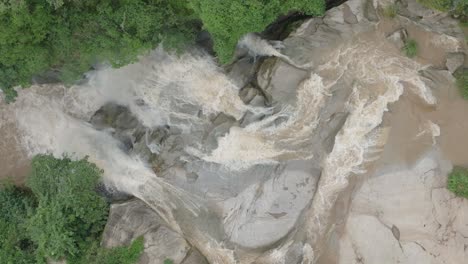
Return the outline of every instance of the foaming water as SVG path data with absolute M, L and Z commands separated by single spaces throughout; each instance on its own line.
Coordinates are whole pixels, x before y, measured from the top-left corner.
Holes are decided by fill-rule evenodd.
M 128 107 L 146 127 L 155 127 L 163 125 L 178 126 L 188 132 L 192 125 L 205 122 L 204 116 L 221 113 L 228 114 L 239 120 L 248 111 L 257 112 L 261 110 L 245 105 L 238 96 L 238 88 L 222 71 L 209 56 L 202 54 L 186 54 L 179 56 L 168 54 L 161 49 L 157 49 L 147 57 L 143 58 L 137 63 L 118 69 L 105 69 L 89 73 L 89 81 L 86 85 L 72 87 L 62 98 L 68 106 L 67 112 L 83 119 L 88 118 L 105 103 L 112 102 Z M 200 108 L 203 115 L 200 115 Z
M 188 134 L 194 126 L 202 126 L 209 122 L 208 116 L 222 112 L 239 120 L 248 112 L 265 114 L 266 118 L 243 127 L 231 127 L 229 133 L 219 138 L 217 147 L 209 153 L 193 148 L 185 148 L 189 153 L 210 163 L 217 163 L 232 171 L 244 170 L 258 164 L 276 163 L 288 160 L 310 160 L 322 166 L 322 173 L 311 206 L 305 213 L 304 228 L 307 232 L 307 243 L 303 246 L 304 260 L 312 262 L 317 257 L 320 250 L 318 245 L 328 230 L 331 210 L 339 194 L 346 188 L 350 175 L 363 172 L 362 165 L 376 158 L 386 141 L 388 129 L 380 127 L 387 105 L 398 100 L 406 87 L 429 104 L 435 104 L 435 99 L 418 73 L 424 66 L 389 51 L 386 46 L 370 41 L 359 41 L 352 44 L 346 44 L 327 56 L 325 63 L 315 69 L 296 90 L 297 100 L 295 106 L 287 106 L 272 115 L 269 110 L 246 106 L 238 96 L 238 88 L 207 56 L 188 54 L 178 57 L 167 54 L 159 50 L 135 64 L 116 70 L 105 69 L 91 74 L 89 83 L 69 89 L 59 86 L 36 86 L 21 92 L 17 102 L 8 108 L 15 113 L 17 128 L 22 144 L 30 155 L 48 152 L 58 157 L 68 155 L 78 159 L 86 156 L 104 170 L 104 181 L 115 189 L 131 194 L 141 199 L 158 212 L 171 228 L 181 233 L 213 263 L 237 263 L 235 254 L 242 251 L 230 249 L 224 244 L 225 236 L 216 232 L 223 229 L 222 221 L 211 206 L 209 200 L 192 195 L 160 178 L 137 156 L 128 154 L 119 141 L 106 132 L 97 130 L 87 122 L 94 113 L 105 104 L 111 102 L 127 106 L 145 127 L 152 128 L 163 125 L 177 126 Z M 332 109 L 342 109 L 349 115 L 335 137 L 331 151 L 323 157 L 314 157 L 314 142 L 320 140 L 322 116 L 341 90 L 352 90 L 351 95 L 341 100 L 343 105 Z M 293 241 L 288 241 L 270 252 L 275 260 L 284 259 L 285 251 L 292 246 Z M 434 138 L 439 134 L 436 124 L 428 124 Z
M 418 72 L 423 66 L 406 58 L 382 51 L 386 47 L 375 46 L 371 43 L 360 42 L 356 44 L 344 46 L 335 53 L 330 56 L 328 63 L 322 65 L 307 79 L 298 87 L 296 107 L 288 106 L 283 110 L 260 121 L 250 124 L 244 128 L 232 127 L 228 134 L 218 139 L 218 147 L 210 153 L 206 154 L 191 150 L 205 161 L 219 163 L 232 170 L 243 170 L 257 164 L 273 163 L 290 159 L 312 159 L 313 148 L 311 144 L 317 126 L 320 120 L 320 115 L 326 105 L 327 100 L 333 98 L 333 92 L 339 89 L 348 89 L 353 86 L 354 95 L 349 104 L 349 111 L 354 111 L 354 104 L 368 104 L 382 101 L 383 109 L 375 109 L 367 114 L 368 118 L 354 119 L 356 123 L 364 122 L 369 126 L 374 118 L 381 119 L 387 103 L 396 101 L 403 90 L 403 83 L 430 105 L 435 103 L 435 98 L 422 80 Z M 338 87 L 339 82 L 347 83 L 347 87 Z M 287 121 L 280 123 L 276 121 L 287 117 Z M 351 133 L 355 136 L 359 138 L 359 133 Z
M 221 224 L 215 214 L 209 210 L 210 205 L 204 200 L 168 183 L 163 179 L 158 177 L 138 156 L 128 154 L 123 145 L 106 131 L 98 130 L 88 123 L 92 114 L 105 104 L 111 102 L 126 106 L 148 128 L 169 124 L 178 119 L 177 127 L 189 132 L 193 125 L 201 125 L 208 118 L 203 116 L 223 112 L 239 119 L 248 109 L 254 109 L 244 105 L 237 95 L 237 89 L 223 73 L 217 68 L 212 60 L 204 56 L 185 55 L 178 59 L 159 50 L 141 62 L 116 70 L 105 69 L 90 74 L 90 82 L 84 85 L 67 88 L 59 85 L 34 86 L 21 91 L 17 101 L 7 107 L 9 116 L 15 116 L 17 129 L 11 134 L 18 134 L 22 145 L 30 157 L 40 153 L 50 153 L 57 157 L 65 155 L 78 159 L 88 156 L 90 160 L 104 170 L 103 181 L 113 189 L 134 195 L 144 201 L 156 211 L 172 229 L 180 233 L 209 259 L 217 263 L 234 263 L 232 251 L 222 246 L 222 240 L 215 226 Z M 198 110 L 191 112 L 186 109 L 187 104 L 189 109 L 198 108 L 202 110 L 202 116 Z
M 418 71 L 424 67 L 408 59 L 385 51 L 385 47 L 376 45 L 360 43 L 356 46 L 343 49 L 329 64 L 322 66 L 322 69 L 330 69 L 330 67 L 344 67 L 341 72 L 345 75 L 350 74 L 354 75 L 353 92 L 347 104 L 349 115 L 340 132 L 336 135 L 333 149 L 323 162 L 323 168 L 317 191 L 306 217 L 305 228 L 308 235 L 308 244 L 313 246 L 314 251 L 309 251 L 309 260 L 317 259 L 321 250 L 319 245 L 330 226 L 329 219 L 334 205 L 339 194 L 348 186 L 349 178 L 352 174 L 359 174 L 365 172 L 361 167 L 367 162 L 376 160 L 387 140 L 389 129 L 380 126 L 388 104 L 397 101 L 406 87 L 410 89 L 428 104 L 434 104 L 436 100 L 431 91 L 425 84 Z M 431 126 L 436 136 L 435 126 Z
M 270 116 L 258 122 L 250 124 L 244 128 L 232 127 L 227 135 L 218 139 L 218 147 L 209 154 L 203 154 L 196 152 L 200 157 L 207 161 L 221 164 L 232 170 L 243 170 L 257 164 L 264 164 L 275 163 L 280 160 L 293 159 L 307 159 L 312 157 L 312 149 L 310 145 L 310 140 L 318 122 L 320 108 L 324 105 L 328 87 L 324 87 L 321 77 L 313 72 L 310 77 L 303 82 L 300 86 L 297 93 L 298 101 L 296 108 L 290 107 L 283 108 L 279 113 Z M 286 117 L 287 121 L 276 125 L 276 120 Z

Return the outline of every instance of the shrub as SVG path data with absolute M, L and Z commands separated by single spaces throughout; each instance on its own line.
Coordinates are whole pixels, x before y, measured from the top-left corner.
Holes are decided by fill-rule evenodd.
M 164 262 L 164 264 L 173 264 L 174 262 L 170 259 L 165 259 Z
M 458 196 L 468 198 L 468 169 L 460 167 L 455 167 L 449 175 L 448 179 L 447 188 Z
M 405 54 L 407 56 L 411 58 L 415 57 L 417 54 L 417 50 L 418 46 L 416 41 L 412 39 L 408 39 L 406 42 L 404 48 L 403 46 L 403 51 Z
M 386 17 L 391 18 L 395 18 L 398 12 L 398 8 L 396 4 L 390 4 L 385 7 L 384 7 L 383 11 L 383 15 Z
M 280 15 L 284 15 L 293 10 L 302 12 L 312 15 L 319 15 L 323 14 L 325 7 L 324 0 L 288 0 L 284 1 L 278 0 L 252 0 L 248 1 L 240 0 L 221 1 L 217 0 L 189 0 L 192 8 L 202 21 L 205 28 L 212 34 L 214 41 L 214 48 L 221 63 L 226 63 L 231 59 L 236 45 L 240 37 L 249 32 L 261 32 Z
M 462 70 L 458 70 L 454 75 L 456 79 L 456 84 L 461 94 L 464 99 L 468 99 L 468 69 L 460 69 Z

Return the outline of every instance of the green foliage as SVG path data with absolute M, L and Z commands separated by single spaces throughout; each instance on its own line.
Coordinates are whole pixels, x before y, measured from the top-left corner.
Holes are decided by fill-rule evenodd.
M 106 223 L 108 208 L 106 201 L 95 192 L 101 172 L 95 165 L 90 163 L 85 160 L 73 161 L 67 158 L 57 159 L 49 155 L 38 155 L 32 161 L 32 172 L 27 181 L 27 185 L 38 199 L 38 207 L 35 214 L 29 219 L 28 228 L 31 238 L 38 246 L 38 252 L 45 257 L 57 259 L 69 256 L 79 256 L 91 241 L 97 240 Z
M 251 32 L 261 32 L 280 15 L 284 15 L 293 10 L 302 12 L 312 15 L 322 15 L 325 9 L 325 4 L 323 0 L 288 0 L 284 1 L 278 0 L 252 0 L 248 1 L 240 0 L 223 1 L 215 0 L 189 0 L 191 6 L 202 21 L 205 28 L 212 34 L 214 41 L 214 48 L 221 62 L 226 63 L 231 59 L 236 45 L 239 38 L 245 34 Z
M 468 69 L 462 69 L 458 71 L 454 75 L 456 79 L 456 84 L 463 98 L 468 100 Z
M 418 2 L 427 7 L 437 10 L 445 12 L 449 11 L 452 6 L 452 0 L 417 0 Z
M 200 28 L 199 19 L 212 35 L 215 42 L 215 49 L 221 62 L 225 63 L 230 60 L 238 39 L 247 32 L 261 32 L 280 15 L 286 14 L 290 11 L 299 11 L 312 15 L 322 15 L 325 8 L 325 0 L 234 0 L 228 1 L 208 0 L 66 0 L 0 0 L 0 88 L 4 91 L 8 101 L 14 100 L 16 93 L 11 88 L 18 85 L 25 87 L 31 83 L 31 77 L 52 72 L 57 73 L 61 81 L 70 85 L 97 63 L 108 62 L 116 68 L 136 61 L 137 57 L 162 42 L 166 48 L 179 50 L 194 39 L 194 35 Z
M 468 198 L 468 169 L 460 167 L 455 167 L 449 175 L 448 179 L 447 188 L 458 196 Z
M 165 259 L 164 262 L 164 264 L 173 264 L 174 262 L 170 259 Z
M 385 7 L 384 7 L 383 11 L 383 15 L 386 17 L 391 18 L 395 18 L 398 12 L 398 8 L 396 4 L 390 4 Z
M 406 40 L 406 42 L 404 48 L 403 46 L 403 51 L 406 56 L 412 58 L 416 56 L 418 51 L 418 47 L 417 42 L 413 39 L 410 39 Z
M 17 94 L 16 90 L 12 87 L 8 87 L 1 91 L 4 93 L 5 99 L 7 103 L 14 102 L 15 98 L 16 98 Z
M 444 12 L 450 12 L 454 14 L 459 17 L 460 17 L 461 20 L 466 22 L 468 18 L 468 1 L 464 0 L 418 0 L 419 3 L 430 8 Z
M 109 249 L 101 247 L 96 243 L 89 249 L 85 257 L 76 262 L 70 264 L 132 264 L 138 261 L 140 256 L 144 249 L 144 241 L 142 236 L 133 241 L 131 245 L 127 247 L 117 247 Z
M 25 86 L 29 84 L 32 76 L 37 75 L 49 70 L 59 71 L 62 82 L 70 83 L 76 80 L 95 63 L 108 61 L 115 67 L 119 67 L 135 61 L 138 55 L 162 42 L 167 43 L 166 47 L 179 48 L 189 40 L 193 39 L 194 31 L 192 11 L 183 5 L 184 1 L 150 0 L 89 0 L 85 1 L 71 0 L 37 0 L 33 1 L 19 0 L 12 1 L 2 0 L 0 6 L 0 88 L 4 90 L 15 85 Z
M 19 189 L 10 185 L 7 185 L 0 189 L 0 260 L 6 264 L 27 264 L 34 263 L 35 258 L 34 253 L 36 247 L 27 235 L 26 228 L 26 219 L 27 219 L 33 204 L 33 200 L 30 195 Z
M 26 184 L 29 189 L 25 191 L 8 185 L 0 189 L 0 255 L 1 263 L 14 264 L 46 263 L 46 259 L 67 259 L 68 263 L 85 264 L 91 263 L 100 264 L 128 264 L 135 263 L 143 250 L 143 242 L 142 238 L 135 241 L 131 246 L 112 249 L 99 248 L 100 237 L 107 219 L 109 207 L 105 200 L 96 193 L 95 189 L 102 171 L 85 159 L 72 162 L 69 158 L 57 159 L 49 155 L 38 155 L 32 159 L 32 168 Z

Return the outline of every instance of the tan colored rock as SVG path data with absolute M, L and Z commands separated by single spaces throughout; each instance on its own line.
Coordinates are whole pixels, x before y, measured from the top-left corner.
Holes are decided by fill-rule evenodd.
M 458 52 L 454 53 L 448 53 L 447 56 L 446 66 L 448 70 L 452 73 L 453 73 L 462 66 L 464 65 L 465 59 L 465 54 L 461 52 Z

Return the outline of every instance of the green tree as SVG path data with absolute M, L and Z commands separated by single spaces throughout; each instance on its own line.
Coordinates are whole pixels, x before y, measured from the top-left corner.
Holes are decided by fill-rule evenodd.
M 39 75 L 47 71 L 53 71 L 64 83 L 70 83 L 76 80 L 93 65 L 99 62 L 109 62 L 116 68 L 135 61 L 138 55 L 154 47 L 163 41 L 166 47 L 173 48 L 179 48 L 193 38 L 195 30 L 192 11 L 186 8 L 185 1 L 149 0 L 88 0 L 84 1 L 72 0 L 1 0 L 0 7 L 0 88 L 9 93 L 9 98 L 13 97 L 12 87 L 18 85 L 27 86 L 30 82 L 32 76 Z
M 68 158 L 57 159 L 49 155 L 39 155 L 33 158 L 31 173 L 27 180 L 27 189 L 20 189 L 11 185 L 0 186 L 0 259 L 2 264 L 22 264 L 45 263 L 47 259 L 66 259 L 69 264 L 129 264 L 136 263 L 143 250 L 143 238 L 136 239 L 129 247 L 119 247 L 111 249 L 101 248 L 99 244 L 101 235 L 108 216 L 109 207 L 106 201 L 95 192 L 102 171 L 85 159 L 73 161 Z
M 32 172 L 27 181 L 27 185 L 38 200 L 38 206 L 35 213 L 28 221 L 28 230 L 32 239 L 38 246 L 38 256 L 55 259 L 80 256 L 87 248 L 92 241 L 98 240 L 106 222 L 108 211 L 108 205 L 105 200 L 96 193 L 95 189 L 98 183 L 101 172 L 95 165 L 90 163 L 85 160 L 73 161 L 67 158 L 57 159 L 48 155 L 38 155 L 32 161 Z
M 27 235 L 26 226 L 26 220 L 34 203 L 32 197 L 27 193 L 11 185 L 1 187 L 0 192 L 0 260 L 6 264 L 27 264 L 34 263 L 35 257 L 34 253 L 37 248 Z
M 291 11 L 300 11 L 312 15 L 321 15 L 325 10 L 325 2 L 321 0 L 252 0 L 248 1 L 240 0 L 223 1 L 213 0 L 189 0 L 191 6 L 202 21 L 205 28 L 212 34 L 214 41 L 214 48 L 221 62 L 226 63 L 231 59 L 237 42 L 242 35 L 251 32 L 261 32 L 280 15 L 284 15 Z

